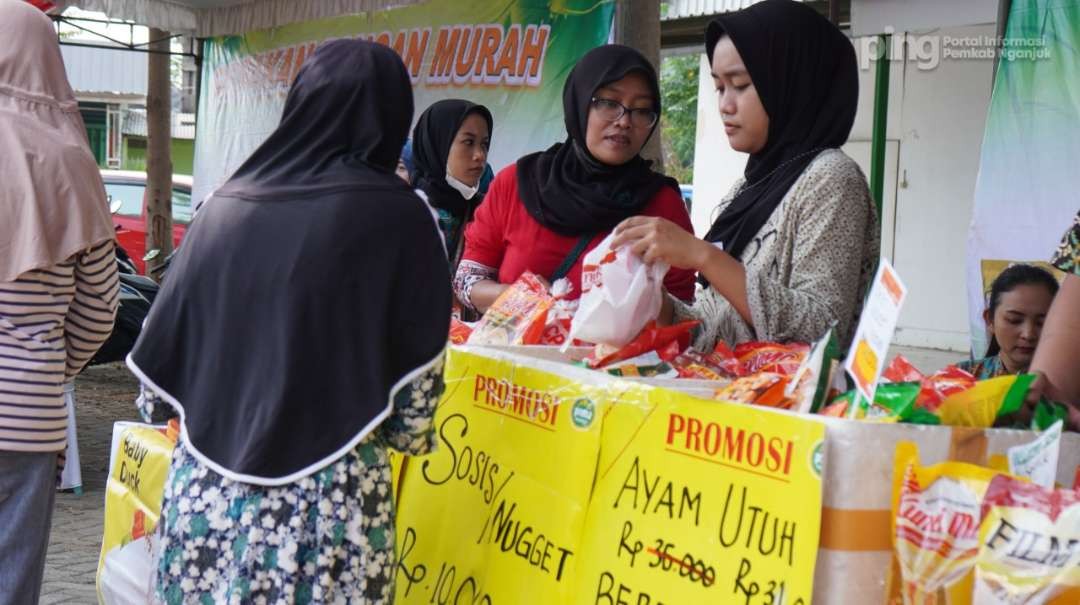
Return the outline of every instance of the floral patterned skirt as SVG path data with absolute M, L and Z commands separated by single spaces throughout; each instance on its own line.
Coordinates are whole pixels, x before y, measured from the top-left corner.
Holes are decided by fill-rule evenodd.
M 228 480 L 197 461 L 181 442 L 175 450 L 163 500 L 155 590 L 156 601 L 169 604 L 268 603 L 391 603 L 395 560 L 390 471 L 386 452 L 371 436 L 337 462 L 299 481 L 278 487 L 259 486 Z

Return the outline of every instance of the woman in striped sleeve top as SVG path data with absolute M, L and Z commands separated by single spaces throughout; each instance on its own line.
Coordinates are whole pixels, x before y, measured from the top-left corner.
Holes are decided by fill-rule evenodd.
M 102 183 L 64 67 L 51 21 L 31 5 L 13 0 L 0 0 L 0 97 L 0 197 L 0 517 L 0 604 L 38 602 L 53 506 L 57 454 L 65 448 L 68 418 L 62 394 L 63 385 L 80 372 L 111 333 L 118 299 L 118 288 L 112 226 Z

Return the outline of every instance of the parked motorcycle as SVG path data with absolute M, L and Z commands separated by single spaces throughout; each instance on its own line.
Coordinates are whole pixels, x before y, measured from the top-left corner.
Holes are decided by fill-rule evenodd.
M 138 274 L 135 266 L 127 252 L 122 247 L 116 246 L 116 259 L 119 278 L 119 303 L 113 332 L 96 354 L 91 360 L 89 365 L 95 365 L 123 361 L 132 349 L 141 332 L 142 325 L 159 290 L 159 286 L 154 280 Z M 119 209 L 118 202 L 113 202 L 110 209 L 114 212 Z

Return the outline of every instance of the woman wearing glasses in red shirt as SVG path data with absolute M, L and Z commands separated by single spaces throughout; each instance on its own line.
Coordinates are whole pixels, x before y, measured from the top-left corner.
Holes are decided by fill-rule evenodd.
M 551 282 L 566 276 L 573 285 L 572 299 L 580 295 L 581 260 L 623 220 L 637 215 L 666 218 L 691 233 L 692 226 L 676 182 L 650 169 L 650 163 L 640 157 L 640 151 L 657 127 L 660 110 L 659 84 L 654 68 L 640 53 L 623 45 L 606 45 L 588 52 L 568 76 L 563 93 L 564 116 L 568 139 L 542 152 L 526 155 L 497 175 L 466 233 L 465 249 L 453 283 L 460 301 L 482 313 L 524 272 L 529 271 Z M 664 280 L 666 289 L 681 300 L 692 301 L 695 287 L 693 270 L 671 269 Z

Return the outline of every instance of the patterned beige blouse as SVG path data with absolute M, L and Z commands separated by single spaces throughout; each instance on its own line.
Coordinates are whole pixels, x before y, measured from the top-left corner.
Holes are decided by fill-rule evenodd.
M 711 350 L 719 340 L 732 345 L 747 341 L 808 342 L 821 338 L 832 323 L 837 322 L 837 339 L 845 348 L 850 340 L 879 259 L 880 228 L 866 178 L 854 160 L 838 149 L 825 149 L 811 162 L 740 257 L 747 273 L 747 296 L 754 327 L 747 324 L 731 304 L 711 287 L 699 292 L 693 307 L 674 299 L 676 321 L 694 319 L 702 322 L 693 345 L 700 350 Z M 745 183 L 741 179 L 720 203 L 716 213 L 722 212 Z

